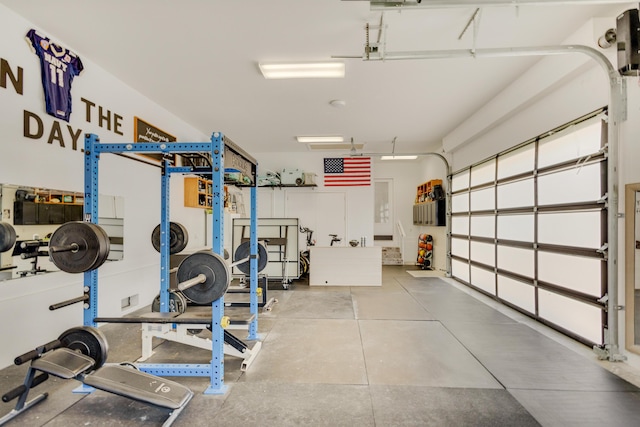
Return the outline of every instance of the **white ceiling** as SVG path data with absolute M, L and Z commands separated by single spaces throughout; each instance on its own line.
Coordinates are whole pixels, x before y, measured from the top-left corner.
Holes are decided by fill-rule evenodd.
M 0 0 L 6 5 L 79 54 L 91 60 L 204 133 L 220 130 L 249 152 L 307 151 L 306 145 L 295 142 L 295 135 L 336 134 L 365 144 L 365 152 L 390 152 L 392 138 L 397 137 L 396 152 L 423 152 L 438 148 L 443 138 L 539 59 L 531 58 L 414 60 L 364 62 L 365 24 L 378 25 L 382 12 L 370 10 L 369 1 L 312 0 L 106 0 Z M 531 5 L 482 7 L 476 35 L 472 25 L 461 40 L 457 40 L 477 7 L 470 6 L 384 12 L 386 51 L 401 51 L 558 45 L 592 17 L 615 17 L 622 6 L 587 0 L 581 4 Z M 258 68 L 258 61 L 302 61 L 327 60 L 334 56 L 358 56 L 346 61 L 346 79 L 264 80 Z M 346 107 L 334 108 L 328 103 L 335 99 L 346 100 Z M 371 30 L 371 41 L 377 40 L 377 30 Z

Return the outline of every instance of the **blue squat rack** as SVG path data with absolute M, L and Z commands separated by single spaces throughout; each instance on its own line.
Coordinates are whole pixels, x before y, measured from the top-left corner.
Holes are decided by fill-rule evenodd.
M 213 183 L 212 206 L 212 251 L 223 257 L 224 250 L 223 226 L 224 218 L 224 186 L 225 154 L 230 167 L 228 170 L 240 171 L 251 179 L 250 288 L 250 311 L 253 319 L 248 326 L 248 340 L 258 340 L 258 306 L 257 289 L 258 285 L 257 202 L 256 184 L 257 170 L 257 161 L 220 132 L 213 132 L 210 142 L 130 143 L 100 143 L 97 135 L 88 133 L 85 137 L 85 177 L 84 222 L 98 223 L 98 193 L 99 161 L 101 153 L 184 154 L 197 153 L 210 155 L 211 167 L 189 166 L 172 166 L 168 160 L 162 160 L 160 238 L 161 273 L 160 278 L 160 313 L 168 313 L 170 305 L 170 202 L 170 176 L 175 173 L 182 174 L 210 175 Z M 212 354 L 210 364 L 136 364 L 140 370 L 156 375 L 165 376 L 210 376 L 210 384 L 204 394 L 224 394 L 228 388 L 224 384 L 224 330 L 220 323 L 224 313 L 224 296 L 212 302 L 211 332 Z M 84 285 L 89 295 L 88 305 L 84 310 L 84 326 L 96 326 L 98 299 L 98 269 L 84 272 Z

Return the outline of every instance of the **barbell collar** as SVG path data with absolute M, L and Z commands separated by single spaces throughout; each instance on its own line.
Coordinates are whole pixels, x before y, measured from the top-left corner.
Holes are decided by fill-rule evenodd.
M 183 291 L 196 285 L 204 283 L 207 279 L 207 278 L 204 274 L 200 274 L 190 279 L 180 283 L 177 286 L 180 291 Z

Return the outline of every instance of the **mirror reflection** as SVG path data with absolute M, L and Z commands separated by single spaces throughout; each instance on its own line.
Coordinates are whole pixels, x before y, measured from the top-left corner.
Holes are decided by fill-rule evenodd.
M 70 221 L 83 221 L 84 193 L 42 188 L 27 187 L 13 184 L 0 184 L 0 221 L 9 224 L 15 229 L 16 243 L 12 248 L 0 254 L 0 281 L 49 273 L 60 270 L 49 260 L 48 241 L 53 232 L 61 225 Z M 98 223 L 108 234 L 110 242 L 110 250 L 107 261 L 123 260 L 124 198 L 100 194 Z

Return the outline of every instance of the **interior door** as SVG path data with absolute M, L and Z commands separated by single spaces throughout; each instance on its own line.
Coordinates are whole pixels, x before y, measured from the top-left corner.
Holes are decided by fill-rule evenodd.
M 374 181 L 374 234 L 377 240 L 392 240 L 394 232 L 393 203 L 393 179 L 381 179 Z

